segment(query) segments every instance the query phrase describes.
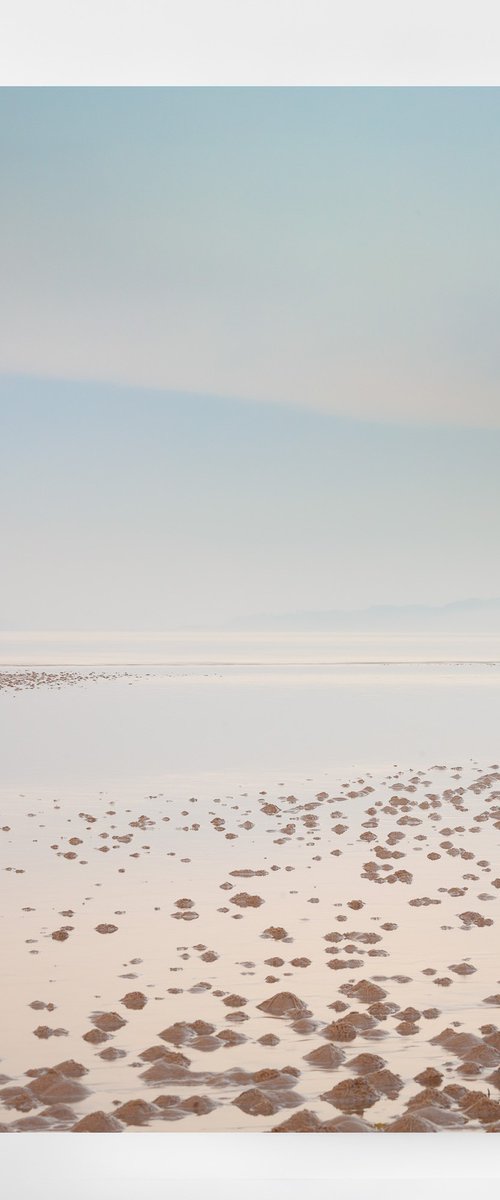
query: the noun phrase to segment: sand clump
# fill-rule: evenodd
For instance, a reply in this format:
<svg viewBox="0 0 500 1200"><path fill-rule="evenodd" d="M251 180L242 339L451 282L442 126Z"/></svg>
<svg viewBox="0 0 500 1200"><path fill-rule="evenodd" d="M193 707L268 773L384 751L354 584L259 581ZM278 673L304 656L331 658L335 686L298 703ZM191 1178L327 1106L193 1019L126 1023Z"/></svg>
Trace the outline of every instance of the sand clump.
<svg viewBox="0 0 500 1200"><path fill-rule="evenodd" d="M257 1005L258 1009L274 1017L290 1017L294 1018L310 1015L310 1011L304 1002L291 992L281 992L266 1000Z"/></svg>
<svg viewBox="0 0 500 1200"><path fill-rule="evenodd" d="M93 1015L91 1018L92 1024L99 1030L103 1032L115 1032L126 1025L127 1021L116 1012L106 1012Z"/></svg>
<svg viewBox="0 0 500 1200"><path fill-rule="evenodd" d="M313 1066L323 1070L335 1070L345 1059L345 1054L337 1046L330 1043L325 1043L312 1050L303 1057L308 1062Z"/></svg>
<svg viewBox="0 0 500 1200"><path fill-rule="evenodd" d="M414 1077L415 1081L423 1087L439 1087L443 1080L443 1074L434 1068L433 1067L429 1067Z"/></svg>
<svg viewBox="0 0 500 1200"><path fill-rule="evenodd" d="M142 1010L148 1002L147 997L140 991L128 992L120 1001L128 1010Z"/></svg>
<svg viewBox="0 0 500 1200"><path fill-rule="evenodd" d="M299 1112L294 1113L281 1124L272 1128L271 1132L276 1133L313 1133L318 1132L321 1128L321 1122L316 1114L310 1110L304 1109Z"/></svg>
<svg viewBox="0 0 500 1200"><path fill-rule="evenodd" d="M365 1076L352 1079L345 1079L336 1084L329 1090L321 1094L321 1099L328 1102L347 1114L362 1114L364 1110L375 1104L379 1098L379 1093Z"/></svg>
<svg viewBox="0 0 500 1200"><path fill-rule="evenodd" d="M247 907L255 908L260 907L264 902L262 897L244 892L242 892L231 898L230 903L242 908L249 908Z"/></svg>
<svg viewBox="0 0 500 1200"><path fill-rule="evenodd" d="M61 1103L72 1104L85 1098L89 1093L89 1089L83 1086L77 1079L71 1078L54 1069L48 1069L40 1072L30 1083L29 1087L30 1093L46 1105Z"/></svg>
<svg viewBox="0 0 500 1200"><path fill-rule="evenodd" d="M261 1090L257 1088L252 1088L243 1092L233 1100L233 1104L247 1114L254 1116L267 1116L272 1115L279 1110L280 1105L277 1103Z"/></svg>
<svg viewBox="0 0 500 1200"><path fill-rule="evenodd" d="M68 1036L68 1031L61 1027L55 1028L40 1025L32 1032L38 1039L46 1040L51 1037L55 1037Z"/></svg>
<svg viewBox="0 0 500 1200"><path fill-rule="evenodd" d="M0 1088L5 1130L24 1131L124 1132L152 1128L263 1130L277 1132L486 1132L500 1128L500 983L495 955L495 905L500 893L495 833L500 827L500 786L477 782L476 767L439 774L395 769L371 788L362 777L304 796L249 796L233 788L206 803L178 798L177 785L153 796L88 799L93 813L80 813L62 797L44 806L32 797L28 805L38 854L51 851L51 905L33 889L24 894L19 955L28 955L30 987L21 997L30 1045L40 1061L63 1044L67 1059L22 1073L8 1053ZM272 923L284 914L289 928L253 919L249 911L265 904ZM3 842L13 849L16 820L11 813ZM19 873L27 864L17 854L5 869ZM263 895L237 890L261 879ZM79 1006L74 1005L67 978L74 972ZM92 932L121 934L103 944ZM145 932L138 955L138 914ZM70 876L83 879L70 898ZM190 921L201 931L194 945ZM100 910L112 919L97 925ZM444 1019L433 999L443 999ZM113 1044L121 1029L124 1048ZM56 914L73 924L57 926Z"/></svg>
<svg viewBox="0 0 500 1200"><path fill-rule="evenodd" d="M324 1036L335 1042L351 1042L356 1038L357 1034L355 1026L351 1023L344 1020L340 1020L331 1023L323 1029Z"/></svg>
<svg viewBox="0 0 500 1200"><path fill-rule="evenodd" d="M365 979L364 979L353 985L344 985L342 990L345 994L363 1004L372 1004L376 1002L384 1000L387 996L387 992L377 984Z"/></svg>
<svg viewBox="0 0 500 1200"><path fill-rule="evenodd" d="M148 1103L141 1099L137 1099L126 1102L115 1109L114 1117L127 1125L138 1126L146 1124L157 1113L157 1109L152 1104Z"/></svg>
<svg viewBox="0 0 500 1200"><path fill-rule="evenodd" d="M120 1132L122 1128L119 1121L114 1117L100 1110L87 1114L72 1126L72 1132L81 1133L99 1133Z"/></svg>
<svg viewBox="0 0 500 1200"><path fill-rule="evenodd" d="M385 1067L385 1060L379 1056L369 1053L361 1053L348 1062L349 1070L353 1070L359 1075L368 1075Z"/></svg>

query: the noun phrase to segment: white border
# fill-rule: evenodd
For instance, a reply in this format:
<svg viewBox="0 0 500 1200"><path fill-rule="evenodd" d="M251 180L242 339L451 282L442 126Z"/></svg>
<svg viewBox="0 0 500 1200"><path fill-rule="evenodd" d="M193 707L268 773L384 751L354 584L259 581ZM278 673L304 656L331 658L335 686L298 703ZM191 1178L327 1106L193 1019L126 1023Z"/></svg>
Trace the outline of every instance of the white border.
<svg viewBox="0 0 500 1200"><path fill-rule="evenodd" d="M498 1137L460 1131L433 1135L309 1135L140 1133L112 1135L25 1134L5 1136L0 1143L2 1182L9 1200L69 1200L154 1200L165 1197L165 1182L175 1183L171 1196L184 1199L245 1200L258 1192L258 1200L272 1194L273 1200L303 1200L305 1181L312 1197L332 1197L331 1180L343 1185L335 1193L336 1200L404 1200L441 1199L444 1181L454 1200L470 1200L472 1184L482 1184L479 1194L493 1197L498 1190L493 1186L500 1178L500 1158ZM217 1186L206 1190L210 1180Z"/></svg>
<svg viewBox="0 0 500 1200"><path fill-rule="evenodd" d="M0 0L0 85L197 85L300 85L495 85L500 83L500 7L497 0Z"/></svg>
<svg viewBox="0 0 500 1200"><path fill-rule="evenodd" d="M493 86L500 85L500 5L494 0L155 0L0 0L0 84L4 86L292 85ZM481 1193L493 1195L492 1183L500 1178L500 1156L498 1138L459 1132L454 1134L396 1136L286 1135L133 1134L75 1137L56 1134L7 1135L0 1142L1 1181L10 1200L80 1200L151 1199L165 1195L165 1180L175 1180L175 1200L247 1198L256 1195L291 1200L304 1196L304 1180L314 1200L333 1195L330 1180L340 1181L333 1194L343 1200L400 1200L421 1200L424 1179L426 1200L438 1200L445 1179L455 1200L470 1198L471 1182L482 1183Z"/></svg>

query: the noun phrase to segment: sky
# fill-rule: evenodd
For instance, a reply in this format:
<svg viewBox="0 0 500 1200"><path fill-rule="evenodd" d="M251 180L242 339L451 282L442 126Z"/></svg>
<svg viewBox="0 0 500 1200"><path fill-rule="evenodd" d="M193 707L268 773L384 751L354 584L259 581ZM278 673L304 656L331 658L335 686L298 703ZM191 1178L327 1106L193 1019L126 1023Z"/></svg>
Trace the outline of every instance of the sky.
<svg viewBox="0 0 500 1200"><path fill-rule="evenodd" d="M162 628L223 622L263 613L414 603L439 604L464 597L500 595L499 512L500 92L496 89L34 89L0 90L0 323L1 552L0 628Z"/></svg>

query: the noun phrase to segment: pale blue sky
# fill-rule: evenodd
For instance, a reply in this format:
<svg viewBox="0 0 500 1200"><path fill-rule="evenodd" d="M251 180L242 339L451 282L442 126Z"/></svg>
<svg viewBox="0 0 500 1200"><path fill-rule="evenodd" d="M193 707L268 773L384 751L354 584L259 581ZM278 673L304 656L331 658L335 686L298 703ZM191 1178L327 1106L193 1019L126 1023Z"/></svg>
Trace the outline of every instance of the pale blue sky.
<svg viewBox="0 0 500 1200"><path fill-rule="evenodd" d="M464 597L500 595L499 521L500 505L500 431L360 422L308 410L206 397L169 396L102 385L57 383L13 378L0 380L0 436L2 447L0 482L2 588L0 594L0 628L166 629L180 625L217 623L252 614L419 602L437 604Z"/></svg>
<svg viewBox="0 0 500 1200"><path fill-rule="evenodd" d="M125 89L3 89L0 93L0 374L0 409L2 521L0 623L4 628L167 628L172 625L223 621L251 613L449 600L500 594L499 529L500 94L498 89Z"/></svg>
<svg viewBox="0 0 500 1200"><path fill-rule="evenodd" d="M500 345L497 330L500 295L500 89L91 89L4 89L0 95L1 249L0 370L93 379L304 405L338 413L401 420L415 418L500 426L498 384Z"/></svg>

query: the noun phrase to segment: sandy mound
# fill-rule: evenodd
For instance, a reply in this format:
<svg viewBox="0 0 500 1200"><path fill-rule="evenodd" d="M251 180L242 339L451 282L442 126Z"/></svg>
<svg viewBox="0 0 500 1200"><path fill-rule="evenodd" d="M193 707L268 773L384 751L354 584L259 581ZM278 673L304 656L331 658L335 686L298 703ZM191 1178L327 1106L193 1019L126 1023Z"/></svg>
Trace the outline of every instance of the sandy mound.
<svg viewBox="0 0 500 1200"><path fill-rule="evenodd" d="M280 1106L277 1103L258 1088L252 1088L243 1092L231 1102L248 1115L263 1116L272 1115L278 1111Z"/></svg>
<svg viewBox="0 0 500 1200"><path fill-rule="evenodd" d="M242 892L231 898L230 903L242 908L250 907L255 908L259 907L265 902L260 896Z"/></svg>
<svg viewBox="0 0 500 1200"><path fill-rule="evenodd" d="M147 1003L147 997L140 991L128 992L120 1001L127 1009L134 1010L140 1010L144 1008Z"/></svg>
<svg viewBox="0 0 500 1200"><path fill-rule="evenodd" d="M198 1116L206 1115L214 1109L217 1105L207 1096L203 1096L193 1095L180 1102L178 1106L183 1111L194 1114Z"/></svg>
<svg viewBox="0 0 500 1200"><path fill-rule="evenodd" d="M323 1031L324 1036L333 1041L344 1042L349 1042L354 1040L357 1034L356 1028L353 1025L346 1021L339 1020L328 1025Z"/></svg>
<svg viewBox="0 0 500 1200"><path fill-rule="evenodd" d="M117 1108L116 1108L114 1116L127 1125L143 1125L152 1117L158 1114L156 1107L140 1099L129 1101Z"/></svg>
<svg viewBox="0 0 500 1200"><path fill-rule="evenodd" d="M362 1114L365 1108L371 1107L379 1098L379 1093L371 1085L370 1081L364 1078L357 1078L353 1080L349 1079L341 1081L327 1092L321 1094L321 1099L326 1101L348 1114Z"/></svg>
<svg viewBox="0 0 500 1200"><path fill-rule="evenodd" d="M266 1013L275 1017L290 1017L294 1018L302 1016L310 1016L310 1011L304 1003L295 994L288 992L281 992L266 1000L257 1005L258 1009Z"/></svg>
<svg viewBox="0 0 500 1200"><path fill-rule="evenodd" d="M370 981L363 979L358 982L354 985L345 985L342 989L343 993L363 1004L372 1004L385 999L387 995L386 991L378 985Z"/></svg>
<svg viewBox="0 0 500 1200"><path fill-rule="evenodd" d="M401 1078L387 1068L383 1068L370 1075L368 1081L377 1091L390 1099L396 1099L404 1085Z"/></svg>
<svg viewBox="0 0 500 1200"><path fill-rule="evenodd" d="M382 1069L385 1065L385 1060L379 1056L369 1053L361 1053L348 1063L349 1070L353 1070L359 1075L366 1075Z"/></svg>
<svg viewBox="0 0 500 1200"><path fill-rule="evenodd" d="M127 1021L116 1012L109 1012L105 1013L101 1013L91 1017L92 1024L98 1029L104 1032L114 1032L126 1025Z"/></svg>
<svg viewBox="0 0 500 1200"><path fill-rule="evenodd" d="M462 1109L468 1119L478 1121L482 1124L486 1124L500 1120L500 1103L484 1095Z"/></svg>
<svg viewBox="0 0 500 1200"><path fill-rule="evenodd" d="M53 1069L48 1069L39 1073L29 1084L29 1089L34 1096L48 1105L56 1103L74 1103L86 1097L90 1092L75 1079L70 1078Z"/></svg>
<svg viewBox="0 0 500 1200"><path fill-rule="evenodd" d="M439 1091L432 1087L426 1087L408 1100L408 1108L414 1110L425 1106L432 1105L447 1109L451 1109L451 1101L448 1095L443 1091Z"/></svg>
<svg viewBox="0 0 500 1200"><path fill-rule="evenodd" d="M297 1133L312 1133L316 1132L320 1129L321 1124L319 1119L314 1112L306 1109L295 1113L284 1122L278 1126L273 1127L271 1132L276 1133L282 1132Z"/></svg>
<svg viewBox="0 0 500 1200"><path fill-rule="evenodd" d="M336 1046L326 1043L317 1047L304 1056L304 1060L308 1062L316 1068L328 1070L334 1070L344 1061L345 1057L344 1053Z"/></svg>
<svg viewBox="0 0 500 1200"><path fill-rule="evenodd" d="M105 1113L99 1110L85 1116L72 1127L72 1132L104 1133L113 1132L119 1132L121 1128L119 1121L112 1116Z"/></svg>

